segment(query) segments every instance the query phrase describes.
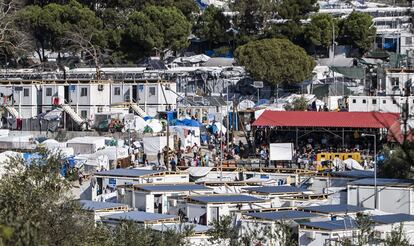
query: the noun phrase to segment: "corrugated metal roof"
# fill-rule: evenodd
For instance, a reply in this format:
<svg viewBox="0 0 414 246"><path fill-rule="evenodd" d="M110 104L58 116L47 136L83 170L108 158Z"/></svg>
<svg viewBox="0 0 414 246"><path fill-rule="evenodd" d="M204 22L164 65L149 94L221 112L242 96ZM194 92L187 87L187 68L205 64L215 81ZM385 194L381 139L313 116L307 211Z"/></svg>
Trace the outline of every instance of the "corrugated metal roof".
<svg viewBox="0 0 414 246"><path fill-rule="evenodd" d="M314 217L317 217L318 215L307 212L293 210L289 210L289 211L266 212L253 213L249 213L245 215L261 219L276 221L277 220L281 220L292 219L290 220L298 219L302 219Z"/></svg>
<svg viewBox="0 0 414 246"><path fill-rule="evenodd" d="M301 208L302 210L307 211L322 213L332 214L333 213L354 213L363 211L368 210L365 208L351 205L343 204L337 204L333 205L325 205L315 206L305 207Z"/></svg>
<svg viewBox="0 0 414 246"><path fill-rule="evenodd" d="M96 171L95 175L100 176L111 176L130 177L138 177L150 174L161 173L162 171L151 170L135 169L114 169L105 171L97 172Z"/></svg>
<svg viewBox="0 0 414 246"><path fill-rule="evenodd" d="M395 186L406 187L413 186L414 184L414 180L402 179L391 179L377 178L377 186ZM374 186L374 179L372 178L364 178L366 179L361 179L350 182L349 184L353 185L370 186Z"/></svg>
<svg viewBox="0 0 414 246"><path fill-rule="evenodd" d="M300 223L301 227L302 226L310 227L323 230L332 231L343 230L356 229L357 227L356 221L352 219L347 219L345 220L328 221L314 222L308 222Z"/></svg>
<svg viewBox="0 0 414 246"><path fill-rule="evenodd" d="M119 203L103 202L94 201L86 200L80 200L79 202L84 210L88 210L93 211L105 209L117 208L118 207L124 206L128 207L128 205Z"/></svg>
<svg viewBox="0 0 414 246"><path fill-rule="evenodd" d="M399 114L374 112L325 112L303 111L270 111L266 110L253 124L255 126L273 126L296 127L327 127L350 128L389 128L399 119Z"/></svg>
<svg viewBox="0 0 414 246"><path fill-rule="evenodd" d="M414 221L414 215L399 213L397 214L379 215L373 216L371 217L374 222L382 224L391 224L405 222L410 221Z"/></svg>
<svg viewBox="0 0 414 246"><path fill-rule="evenodd" d="M137 222L147 222L166 219L178 218L177 216L173 215L162 214L156 213L150 213L139 211L130 211L132 212L119 213L106 216L104 216L105 219L116 220L129 220Z"/></svg>
<svg viewBox="0 0 414 246"><path fill-rule="evenodd" d="M265 202L266 200L246 195L210 195L208 196L190 196L189 198L192 200L197 201L203 203L240 203L261 202Z"/></svg>
<svg viewBox="0 0 414 246"><path fill-rule="evenodd" d="M292 186L263 186L259 187L254 187L242 188L250 192L254 192L270 194L274 194L295 193L299 193L304 191L308 191L305 189L299 188Z"/></svg>
<svg viewBox="0 0 414 246"><path fill-rule="evenodd" d="M175 224L157 224L152 226L152 229L159 231L162 231L173 230L177 232L184 232L186 228L192 228L192 231L195 233L204 233L211 229L211 227L203 225L190 223L184 223L180 224L179 223Z"/></svg>
<svg viewBox="0 0 414 246"><path fill-rule="evenodd" d="M161 185L140 185L134 186L137 188L143 190L152 192L157 191L182 191L201 190L212 190L212 189L202 185L194 184L163 184Z"/></svg>

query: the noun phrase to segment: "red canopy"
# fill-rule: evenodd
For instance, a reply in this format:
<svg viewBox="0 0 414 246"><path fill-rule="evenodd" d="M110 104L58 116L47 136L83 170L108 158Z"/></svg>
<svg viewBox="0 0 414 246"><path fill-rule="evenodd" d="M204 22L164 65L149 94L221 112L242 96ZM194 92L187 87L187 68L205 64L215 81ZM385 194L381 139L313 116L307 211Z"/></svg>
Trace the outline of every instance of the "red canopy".
<svg viewBox="0 0 414 246"><path fill-rule="evenodd" d="M369 112L327 112L305 111L265 111L253 124L253 126L289 127L325 127L348 128L386 128L388 129L397 122L399 118L399 114L391 113Z"/></svg>

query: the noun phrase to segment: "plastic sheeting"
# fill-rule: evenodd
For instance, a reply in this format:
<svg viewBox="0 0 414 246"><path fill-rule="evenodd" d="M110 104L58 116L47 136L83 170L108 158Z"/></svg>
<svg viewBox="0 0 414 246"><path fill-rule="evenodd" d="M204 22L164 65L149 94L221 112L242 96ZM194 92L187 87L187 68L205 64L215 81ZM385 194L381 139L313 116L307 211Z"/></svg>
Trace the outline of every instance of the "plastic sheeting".
<svg viewBox="0 0 414 246"><path fill-rule="evenodd" d="M249 100L246 100L248 99L242 101L237 105L237 109L240 111L246 110L247 109L251 109L255 107L255 103L253 101Z"/></svg>
<svg viewBox="0 0 414 246"><path fill-rule="evenodd" d="M203 177L207 175L213 168L211 167L190 167L186 170L188 171L190 176L197 178Z"/></svg>
<svg viewBox="0 0 414 246"><path fill-rule="evenodd" d="M146 136L143 138L144 152L148 155L156 155L159 151L162 152L162 150L166 145L167 147L167 137L165 136ZM174 143L173 136L170 136L170 139L169 144L171 149L173 149Z"/></svg>
<svg viewBox="0 0 414 246"><path fill-rule="evenodd" d="M347 169L358 170L364 170L364 168L355 160L351 158L347 159L343 161L346 166Z"/></svg>
<svg viewBox="0 0 414 246"><path fill-rule="evenodd" d="M200 129L199 127L179 126L170 126L170 131L176 133L177 137L181 138L181 144L180 148L192 147L196 143L199 147L200 145Z"/></svg>

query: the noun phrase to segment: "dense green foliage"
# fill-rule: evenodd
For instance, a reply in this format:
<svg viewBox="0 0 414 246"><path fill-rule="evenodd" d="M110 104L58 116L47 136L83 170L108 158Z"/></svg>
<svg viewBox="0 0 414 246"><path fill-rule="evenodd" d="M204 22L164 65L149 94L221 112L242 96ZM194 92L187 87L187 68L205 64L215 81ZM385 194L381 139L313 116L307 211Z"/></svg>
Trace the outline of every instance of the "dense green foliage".
<svg viewBox="0 0 414 246"><path fill-rule="evenodd" d="M149 55L180 54L189 48L189 37L196 37L203 42L194 44L189 51L200 50L227 50L226 54L251 41L276 38L285 38L313 54L321 53L325 55L332 42L332 26L336 26L334 35L338 44L350 44L364 52L369 48L375 34L375 29L371 27L372 17L362 13L352 13L343 21L324 14L316 14L318 7L316 0L236 0L229 3L230 11L238 14L226 15L222 9L210 6L201 12L194 0L112 0L108 1L98 0L31 0L22 5L16 4L8 15L7 31L2 33L2 23L0 23L0 52L5 53L6 59L16 61L36 52L41 62L48 62L47 51L57 52L59 65L71 66L68 62L78 61L74 59L62 60L60 56L81 56L81 62L91 65L96 65L97 71L102 64L119 64L134 63L141 58ZM283 78L281 82L297 81L297 78L287 79ZM275 77L267 79L274 83ZM310 18L310 23L302 22Z"/></svg>
<svg viewBox="0 0 414 246"><path fill-rule="evenodd" d="M8 227L12 229L12 235L3 244L8 245L79 245L83 244L83 240L88 237L88 229L94 227L93 221L89 219L87 215L81 211L78 205L70 200L67 194L71 185L60 177L59 172L61 164L60 156L46 155L38 160L34 160L29 163L19 158L12 158L7 165L7 173L0 181L0 224Z"/></svg>
<svg viewBox="0 0 414 246"><path fill-rule="evenodd" d="M387 234L386 238L384 241L384 246L406 246L410 245L404 230L404 227L402 223L401 224L393 228L389 234Z"/></svg>
<svg viewBox="0 0 414 246"><path fill-rule="evenodd" d="M311 17L311 21L305 28L305 36L308 41L313 45L318 46L329 47L332 45L333 37L337 37L339 31L336 26L335 19L331 15L327 14L316 14Z"/></svg>
<svg viewBox="0 0 414 246"><path fill-rule="evenodd" d="M413 178L413 171L412 169L414 157L414 144L407 142L406 143L396 147L394 150L385 149L385 154L386 158L383 164L379 164L380 176L386 178Z"/></svg>
<svg viewBox="0 0 414 246"><path fill-rule="evenodd" d="M211 5L206 8L203 13L199 17L195 26L194 27L194 34L198 37L204 40L208 41L210 48L214 44L226 43L230 40L231 34L229 30L231 26L229 20L229 18L224 15L220 9L215 7Z"/></svg>
<svg viewBox="0 0 414 246"><path fill-rule="evenodd" d="M372 45L375 38L376 30L373 26L372 17L367 14L353 11L344 21L340 22L340 40L343 44L347 44L352 45L356 48L359 48L363 52L367 51Z"/></svg>
<svg viewBox="0 0 414 246"><path fill-rule="evenodd" d="M60 156L41 151L41 158L26 161L20 158L11 158L6 167L6 173L0 180L0 245L102 245L106 246L125 245L186 245L186 236L192 235L192 229L184 226L178 231L167 230L162 233L132 222L123 222L112 229L100 224L95 227L95 222L92 215L81 209L79 203L72 200L69 194L72 185L60 176L59 172L62 165L62 160Z"/></svg>
<svg viewBox="0 0 414 246"><path fill-rule="evenodd" d="M306 54L305 50L286 39L263 39L265 40L252 41L245 45L238 47L235 54L236 59L238 63L246 67L246 68L256 80L260 80L268 82L274 85L283 84L288 84L300 82L311 78L313 69L315 65L314 60Z"/></svg>

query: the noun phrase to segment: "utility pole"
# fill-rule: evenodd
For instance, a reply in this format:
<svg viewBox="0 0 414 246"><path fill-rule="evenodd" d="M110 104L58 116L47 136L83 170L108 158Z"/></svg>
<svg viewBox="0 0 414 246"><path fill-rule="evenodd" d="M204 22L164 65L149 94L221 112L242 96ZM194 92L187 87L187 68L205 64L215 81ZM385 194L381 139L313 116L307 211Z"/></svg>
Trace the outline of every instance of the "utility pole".
<svg viewBox="0 0 414 246"><path fill-rule="evenodd" d="M227 91L226 108L226 121L227 133L226 131L227 135L227 142L226 140L227 151L229 151L229 128L230 130L229 125L229 112L228 108L229 98L229 90L228 88L229 86L227 81ZM233 106L234 108L234 105ZM233 116L234 118L234 115Z"/></svg>
<svg viewBox="0 0 414 246"><path fill-rule="evenodd" d="M221 127L220 132L220 181L222 181L223 175L222 173L223 169L222 170L223 164L223 131L222 133L223 127L223 123L222 125L223 119L223 115L221 111L220 117L221 115L220 124Z"/></svg>

